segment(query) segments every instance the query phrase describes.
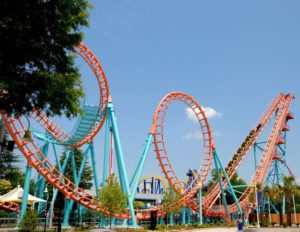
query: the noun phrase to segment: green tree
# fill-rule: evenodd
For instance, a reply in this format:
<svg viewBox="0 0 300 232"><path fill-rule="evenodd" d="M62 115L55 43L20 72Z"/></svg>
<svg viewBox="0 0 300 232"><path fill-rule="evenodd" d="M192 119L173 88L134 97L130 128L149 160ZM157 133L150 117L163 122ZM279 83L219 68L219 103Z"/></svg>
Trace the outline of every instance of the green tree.
<svg viewBox="0 0 300 232"><path fill-rule="evenodd" d="M2 194L6 193L13 188L17 187L18 185L23 186L24 184L25 179L25 175L18 166L18 164L20 160L19 156L14 153L13 151L9 150L7 145L8 137L7 133L4 133L4 138L3 136L1 146L0 153L0 178L2 181L2 185L0 185L0 191ZM31 180L30 185L30 193L33 194L34 192L34 180ZM2 131L2 126L0 126L0 131ZM10 184L7 183L9 182Z"/></svg>
<svg viewBox="0 0 300 232"><path fill-rule="evenodd" d="M0 195L3 195L7 193L11 188L11 182L9 180L1 179L0 180Z"/></svg>
<svg viewBox="0 0 300 232"><path fill-rule="evenodd" d="M122 213L126 208L127 199L127 195L123 192L115 175L116 174L113 174L109 176L109 177L106 181L107 184L100 190L99 195L99 202L100 206L106 210L109 218L110 224L110 230L111 228L112 217L116 214Z"/></svg>
<svg viewBox="0 0 300 232"><path fill-rule="evenodd" d="M291 215L293 211L293 203L292 199L294 194L297 199L300 194L299 188L297 185L293 176L285 176L283 179L283 185L280 185L268 186L264 188L264 196L269 197L275 203L278 208L280 215L280 223L282 226L283 222L282 211L283 203L283 199L285 199L286 210L287 214L287 223L290 227L291 225Z"/></svg>
<svg viewBox="0 0 300 232"><path fill-rule="evenodd" d="M163 198L162 203L161 203L163 207L166 211L166 212L173 213L177 211L179 207L178 204L176 204L180 199L181 198L179 194L178 193L174 191L174 189L170 187L169 186L164 194Z"/></svg>
<svg viewBox="0 0 300 232"><path fill-rule="evenodd" d="M38 215L36 211L32 210L26 212L19 225L20 231L23 232L34 232L38 224Z"/></svg>
<svg viewBox="0 0 300 232"><path fill-rule="evenodd" d="M297 190L297 186L295 180L296 179L292 176L285 176L283 179L283 192L285 196L286 205L287 217L287 223L290 227L292 225L291 221L291 217L293 206L292 198L295 193Z"/></svg>
<svg viewBox="0 0 300 232"><path fill-rule="evenodd" d="M80 97L84 96L82 85L78 68L74 65L74 49L79 44L82 39L83 35L81 31L83 27L88 25L88 10L90 7L88 0L33 0L29 1L15 0L2 0L0 10L0 109L11 115L12 114L21 115L30 112L33 108L44 111L49 115L60 115L65 114L69 117L76 115L80 112L79 103Z"/></svg>

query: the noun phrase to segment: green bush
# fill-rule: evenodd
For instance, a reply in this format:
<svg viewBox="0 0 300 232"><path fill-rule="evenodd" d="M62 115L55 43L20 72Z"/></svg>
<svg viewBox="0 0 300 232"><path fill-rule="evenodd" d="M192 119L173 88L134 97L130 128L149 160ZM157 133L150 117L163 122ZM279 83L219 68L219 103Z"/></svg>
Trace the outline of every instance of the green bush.
<svg viewBox="0 0 300 232"><path fill-rule="evenodd" d="M27 211L23 217L19 225L19 231L24 232L34 232L36 227L37 227L38 223L38 215L36 211L32 210L33 211Z"/></svg>

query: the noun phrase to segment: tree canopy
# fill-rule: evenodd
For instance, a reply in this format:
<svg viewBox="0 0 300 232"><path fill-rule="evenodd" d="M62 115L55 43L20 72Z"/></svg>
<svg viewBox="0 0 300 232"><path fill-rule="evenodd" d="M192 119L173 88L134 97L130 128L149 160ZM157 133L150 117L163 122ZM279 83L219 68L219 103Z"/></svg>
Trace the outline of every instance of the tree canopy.
<svg viewBox="0 0 300 232"><path fill-rule="evenodd" d="M32 0L28 1L16 0L1 0L0 16L0 109L11 115L12 114L20 115L28 113L34 108L38 110L43 110L48 115L60 115L65 114L69 117L77 115L81 111L79 107L80 98L84 96L83 89L78 68L74 65L74 49L81 41L83 36L81 28L88 25L88 9L90 6L88 0Z"/></svg>
<svg viewBox="0 0 300 232"><path fill-rule="evenodd" d="M117 178L114 173L106 180L107 184L100 190L99 199L99 205L107 210L110 221L110 229L111 227L111 223L113 215L123 212L125 210L127 201L127 196L122 190L117 179Z"/></svg>
<svg viewBox="0 0 300 232"><path fill-rule="evenodd" d="M175 192L173 188L169 187L168 187L165 193L162 201L162 205L167 212L176 212L178 210L179 206L180 205L176 204L180 199L181 198L179 194L176 192Z"/></svg>

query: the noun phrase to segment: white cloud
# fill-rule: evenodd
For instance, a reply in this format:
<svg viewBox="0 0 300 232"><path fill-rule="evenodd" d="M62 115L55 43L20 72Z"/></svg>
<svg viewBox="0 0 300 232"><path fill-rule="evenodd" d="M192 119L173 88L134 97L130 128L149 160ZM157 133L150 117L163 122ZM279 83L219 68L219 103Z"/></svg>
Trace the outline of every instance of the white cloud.
<svg viewBox="0 0 300 232"><path fill-rule="evenodd" d="M182 137L182 139L187 140L193 139L200 140L202 139L202 135L200 131L197 131L193 133L189 133Z"/></svg>
<svg viewBox="0 0 300 232"><path fill-rule="evenodd" d="M300 185L300 177L296 177L296 179L295 180L298 185Z"/></svg>
<svg viewBox="0 0 300 232"><path fill-rule="evenodd" d="M194 131L196 132L186 134L186 135L181 138L184 140L189 140L193 139L198 140L202 140L203 137L201 132L199 131ZM215 132L213 132L213 136L215 137L219 136L223 136L221 135L223 134L217 131Z"/></svg>
<svg viewBox="0 0 300 232"><path fill-rule="evenodd" d="M221 136L224 135L220 132L216 131L214 132L213 133L214 138L215 137Z"/></svg>
<svg viewBox="0 0 300 232"><path fill-rule="evenodd" d="M204 111L207 118L219 117L223 116L221 115L223 114L217 111L213 108L209 107L202 107L203 111ZM195 122L198 122L198 120L194 112L191 108L185 108L185 112L187 116L187 118ZM197 111L196 112L197 114Z"/></svg>

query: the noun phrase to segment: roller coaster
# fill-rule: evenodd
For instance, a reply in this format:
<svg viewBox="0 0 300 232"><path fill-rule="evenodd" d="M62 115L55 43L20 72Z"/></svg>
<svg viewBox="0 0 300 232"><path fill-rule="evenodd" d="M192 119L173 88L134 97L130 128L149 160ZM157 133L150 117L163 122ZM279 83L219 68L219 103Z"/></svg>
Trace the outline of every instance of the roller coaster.
<svg viewBox="0 0 300 232"><path fill-rule="evenodd" d="M287 121L294 118L289 111L294 95L281 93L273 101L254 128L250 132L227 165L223 165L219 156L213 140L212 131L204 111L198 101L184 92L172 92L166 95L159 103L156 109L150 129L140 157L131 178L127 176L123 153L118 129L115 111L109 91L108 82L100 62L87 46L81 43L76 50L77 54L87 63L93 72L98 84L99 94L99 105L95 106L87 105L83 106L84 115L79 118L71 133L67 133L47 117L43 112L33 111L30 115L47 133L34 132L35 139L27 142L23 138L28 129L23 118L8 116L2 111L2 122L19 149L27 160L26 177L24 188L24 195L21 207L15 203L8 202L0 203L0 207L14 211L20 211L20 218L25 215L32 166L39 174L38 178L39 188L36 193L40 198L43 194L46 182L50 183L55 189L51 204L52 208L58 191L65 195L64 226L69 226L69 214L75 201L84 207L107 215L107 211L95 197L83 189L78 187L84 166L79 167L79 172L74 174L75 183L71 182L64 174L69 158L74 165L74 148L85 147L83 165L90 153L93 168L96 192L99 193L99 182L97 178L93 139L105 125L105 135L102 185L105 185L105 180L112 172L112 146L114 142L119 179L122 189L128 196L128 211L114 216L125 220L131 219L133 226L137 226L137 222L151 217L151 212L156 211L159 218L169 212L161 204L148 209L137 210L132 206L139 187L142 174L148 152L153 142L157 159L168 185L180 195L180 200L174 203L175 207L187 206L195 212L201 211L205 217L220 217L227 221L231 220L230 215L237 212L247 217L257 204L252 199L254 190L253 186L264 185L271 176L272 169L276 173L274 164L285 163L281 145L285 143L284 137L288 129ZM199 168L194 171L193 177L188 185L179 180L170 161L164 139L164 123L169 106L175 101L179 101L191 109L198 121L202 138L202 154ZM251 150L259 145L258 140L267 126L271 124L271 131L263 148L260 146L262 153L260 160L256 165L255 173L245 191L238 198L230 181ZM58 160L55 166L46 156L49 144L64 146L67 151L66 159L62 165ZM208 189L202 200L202 188L211 168L213 162L216 166L218 180ZM229 206L226 201L225 191L229 192L234 197L234 203ZM223 205L218 207L214 204L220 196L223 200ZM43 141L46 145L40 148L35 140L36 140ZM277 182L280 177L277 173Z"/></svg>

